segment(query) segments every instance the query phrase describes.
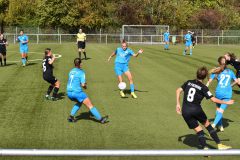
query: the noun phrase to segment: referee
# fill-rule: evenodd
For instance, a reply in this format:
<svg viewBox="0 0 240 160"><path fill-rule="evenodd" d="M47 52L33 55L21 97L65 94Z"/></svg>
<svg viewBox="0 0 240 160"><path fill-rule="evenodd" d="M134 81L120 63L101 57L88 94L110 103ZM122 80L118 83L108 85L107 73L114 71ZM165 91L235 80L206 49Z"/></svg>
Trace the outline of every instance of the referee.
<svg viewBox="0 0 240 160"><path fill-rule="evenodd" d="M86 44L85 40L86 42L86 34L82 32L82 29L79 29L79 33L77 35L77 43L78 47L79 57L81 60L81 53L83 52L85 59L86 61L87 59L85 49Z"/></svg>
<svg viewBox="0 0 240 160"><path fill-rule="evenodd" d="M4 66L6 66L6 47L8 44L7 40L4 38L3 34L0 34L0 65L3 66L2 59L4 59Z"/></svg>

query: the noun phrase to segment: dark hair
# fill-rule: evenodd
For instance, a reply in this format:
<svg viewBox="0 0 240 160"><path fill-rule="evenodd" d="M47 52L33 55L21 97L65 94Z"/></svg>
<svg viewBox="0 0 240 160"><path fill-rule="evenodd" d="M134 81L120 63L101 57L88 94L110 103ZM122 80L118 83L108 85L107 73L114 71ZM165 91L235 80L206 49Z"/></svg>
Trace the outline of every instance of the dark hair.
<svg viewBox="0 0 240 160"><path fill-rule="evenodd" d="M123 38L122 43L126 43L128 42L124 39Z"/></svg>
<svg viewBox="0 0 240 160"><path fill-rule="evenodd" d="M82 62L80 58L75 58L74 61L74 65L76 66L80 66L80 65Z"/></svg>
<svg viewBox="0 0 240 160"><path fill-rule="evenodd" d="M226 54L230 56L231 59L236 60L237 58L235 54L233 53L227 52Z"/></svg>
<svg viewBox="0 0 240 160"><path fill-rule="evenodd" d="M24 32L23 28L22 30L21 28L20 33L21 31Z"/></svg>
<svg viewBox="0 0 240 160"><path fill-rule="evenodd" d="M51 48L46 48L44 54L45 52L45 57L49 52L50 50L51 52Z"/></svg>
<svg viewBox="0 0 240 160"><path fill-rule="evenodd" d="M223 58L224 59L226 60L227 59L223 56L220 56L218 59L219 67L215 68L210 71L210 73L219 74L226 68L226 63L223 64L221 63Z"/></svg>
<svg viewBox="0 0 240 160"><path fill-rule="evenodd" d="M198 80L204 80L208 75L208 71L206 67L204 66L202 67L200 67L197 71L196 75Z"/></svg>

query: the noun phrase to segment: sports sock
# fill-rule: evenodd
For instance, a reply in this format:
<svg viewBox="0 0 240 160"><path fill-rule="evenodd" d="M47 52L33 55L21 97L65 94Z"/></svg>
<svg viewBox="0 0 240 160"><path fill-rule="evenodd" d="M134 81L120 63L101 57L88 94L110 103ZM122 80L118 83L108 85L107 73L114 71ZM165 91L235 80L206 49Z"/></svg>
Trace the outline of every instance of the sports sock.
<svg viewBox="0 0 240 160"><path fill-rule="evenodd" d="M164 49L167 49L167 44L165 44L164 47Z"/></svg>
<svg viewBox="0 0 240 160"><path fill-rule="evenodd" d="M130 88L131 92L134 92L134 84L130 84Z"/></svg>
<svg viewBox="0 0 240 160"><path fill-rule="evenodd" d="M217 111L217 112L214 122L213 122L215 126L216 126L221 119L222 119L223 115L221 112Z"/></svg>
<svg viewBox="0 0 240 160"><path fill-rule="evenodd" d="M4 58L4 65L6 65L6 58Z"/></svg>
<svg viewBox="0 0 240 160"><path fill-rule="evenodd" d="M96 107L92 107L90 110L90 111L97 120L101 120L102 117L101 116Z"/></svg>
<svg viewBox="0 0 240 160"><path fill-rule="evenodd" d="M78 54L79 52L79 57L81 60L81 52L79 50Z"/></svg>
<svg viewBox="0 0 240 160"><path fill-rule="evenodd" d="M86 60L87 56L86 58L86 52L84 51L83 53Z"/></svg>
<svg viewBox="0 0 240 160"><path fill-rule="evenodd" d="M167 49L169 49L169 44L167 44Z"/></svg>
<svg viewBox="0 0 240 160"><path fill-rule="evenodd" d="M201 146L201 150L202 149L206 146L206 138L204 137L204 133L202 129L200 132L197 132L199 142Z"/></svg>
<svg viewBox="0 0 240 160"><path fill-rule="evenodd" d="M220 140L216 132L210 124L207 128L206 126L206 128L208 131L210 135L217 144L220 144Z"/></svg>
<svg viewBox="0 0 240 160"><path fill-rule="evenodd" d="M192 49L190 49L190 55L192 55Z"/></svg>
<svg viewBox="0 0 240 160"><path fill-rule="evenodd" d="M26 63L26 59L24 58L22 58L22 64L25 65Z"/></svg>
<svg viewBox="0 0 240 160"><path fill-rule="evenodd" d="M0 63L2 66L2 58L0 58Z"/></svg>
<svg viewBox="0 0 240 160"><path fill-rule="evenodd" d="M80 108L81 107L78 103L74 105L71 111L71 115L70 113L71 116L75 116L77 112Z"/></svg>
<svg viewBox="0 0 240 160"><path fill-rule="evenodd" d="M47 96L48 94L49 96L52 91L54 87L55 86L50 85L47 92Z"/></svg>
<svg viewBox="0 0 240 160"><path fill-rule="evenodd" d="M25 57L27 62L28 59L28 56Z"/></svg>
<svg viewBox="0 0 240 160"><path fill-rule="evenodd" d="M57 96L58 90L59 92L59 88L55 87L53 91L53 97L56 98Z"/></svg>

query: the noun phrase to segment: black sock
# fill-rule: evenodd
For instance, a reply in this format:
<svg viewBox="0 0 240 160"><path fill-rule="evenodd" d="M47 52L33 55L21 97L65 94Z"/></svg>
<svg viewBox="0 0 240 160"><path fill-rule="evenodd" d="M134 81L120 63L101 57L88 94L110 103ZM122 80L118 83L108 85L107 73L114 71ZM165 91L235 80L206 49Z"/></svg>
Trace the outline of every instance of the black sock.
<svg viewBox="0 0 240 160"><path fill-rule="evenodd" d="M55 86L50 85L47 92L47 96L48 94L49 96L52 91L54 87Z"/></svg>
<svg viewBox="0 0 240 160"><path fill-rule="evenodd" d="M4 65L6 65L6 58L4 58Z"/></svg>
<svg viewBox="0 0 240 160"><path fill-rule="evenodd" d="M55 87L53 93L53 97L56 98L57 96L57 95L59 88Z"/></svg>
<svg viewBox="0 0 240 160"><path fill-rule="evenodd" d="M25 57L26 61L28 60L28 56Z"/></svg>
<svg viewBox="0 0 240 160"><path fill-rule="evenodd" d="M206 146L206 138L204 137L204 133L202 129L200 132L197 132L199 142L201 146L201 150L202 149Z"/></svg>
<svg viewBox="0 0 240 160"><path fill-rule="evenodd" d="M86 60L87 56L86 58L86 52L84 51L83 53L85 57Z"/></svg>
<svg viewBox="0 0 240 160"><path fill-rule="evenodd" d="M2 58L0 58L0 63L2 66Z"/></svg>
<svg viewBox="0 0 240 160"><path fill-rule="evenodd" d="M77 52L79 53L79 57L81 60L81 52Z"/></svg>
<svg viewBox="0 0 240 160"><path fill-rule="evenodd" d="M206 126L206 128L208 131L210 135L217 144L220 144L220 140L216 132L210 124L207 128Z"/></svg>

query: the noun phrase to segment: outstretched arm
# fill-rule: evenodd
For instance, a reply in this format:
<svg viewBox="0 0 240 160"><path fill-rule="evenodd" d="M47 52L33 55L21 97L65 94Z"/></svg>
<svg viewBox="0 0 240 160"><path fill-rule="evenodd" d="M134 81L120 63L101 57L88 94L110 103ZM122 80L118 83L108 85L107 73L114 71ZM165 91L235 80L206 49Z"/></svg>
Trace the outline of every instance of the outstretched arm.
<svg viewBox="0 0 240 160"><path fill-rule="evenodd" d="M137 57L138 55L143 53L143 49L140 49L138 52L133 54L134 57Z"/></svg>
<svg viewBox="0 0 240 160"><path fill-rule="evenodd" d="M110 59L115 56L115 52L114 52L109 56L108 61L112 60Z"/></svg>
<svg viewBox="0 0 240 160"><path fill-rule="evenodd" d="M211 100L212 102L220 104L225 104L230 105L234 103L234 100L224 101L218 99L214 97L212 97Z"/></svg>
<svg viewBox="0 0 240 160"><path fill-rule="evenodd" d="M181 109L180 100L180 96L183 90L182 88L178 88L176 91L176 112L179 114L181 114Z"/></svg>

